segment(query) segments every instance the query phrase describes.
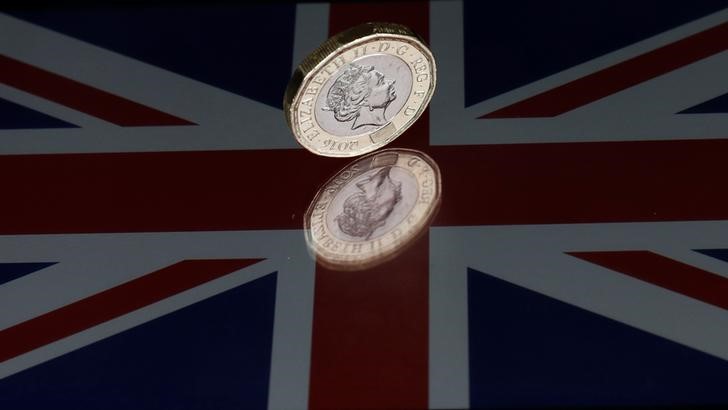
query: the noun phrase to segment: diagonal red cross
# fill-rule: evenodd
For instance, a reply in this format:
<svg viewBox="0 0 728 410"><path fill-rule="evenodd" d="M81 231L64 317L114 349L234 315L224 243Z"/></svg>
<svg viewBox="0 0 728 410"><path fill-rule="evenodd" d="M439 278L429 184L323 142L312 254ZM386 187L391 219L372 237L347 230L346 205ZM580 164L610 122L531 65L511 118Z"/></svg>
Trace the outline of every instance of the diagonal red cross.
<svg viewBox="0 0 728 410"><path fill-rule="evenodd" d="M31 234L97 232L132 232L259 229L300 229L303 213L320 184L349 161L316 157L303 150L264 150L256 151L178 152L98 154L22 155L0 157L0 173L4 195L0 234ZM429 146L429 117L428 112L392 146L419 148L434 157L443 174L443 202L434 226L728 219L728 196L724 189L724 153L728 151L728 140L453 146ZM317 266L316 275L310 398L311 407L341 408L354 403L363 408L426 408L428 387L428 288L429 238L425 236L395 260L369 271L350 273L333 272ZM429 12L427 2L331 5L330 33L364 21L393 21L408 25L428 40L429 34Z"/></svg>

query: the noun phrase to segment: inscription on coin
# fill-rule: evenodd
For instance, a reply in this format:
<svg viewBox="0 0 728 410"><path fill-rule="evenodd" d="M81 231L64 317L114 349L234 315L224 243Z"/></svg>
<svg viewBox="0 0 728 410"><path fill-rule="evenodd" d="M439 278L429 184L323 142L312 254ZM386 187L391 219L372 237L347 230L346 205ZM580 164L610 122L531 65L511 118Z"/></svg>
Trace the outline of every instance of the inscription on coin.
<svg viewBox="0 0 728 410"><path fill-rule="evenodd" d="M289 85L284 102L287 119L298 142L312 152L326 156L355 156L378 149L399 136L421 115L430 100L436 84L434 59L428 48L407 28L399 25L367 23L335 36L302 63Z"/></svg>
<svg viewBox="0 0 728 410"><path fill-rule="evenodd" d="M419 151L398 149L391 149L368 155L349 165L327 183L313 200L305 217L306 238L318 261L327 266L344 270L360 269L375 265L393 257L426 228L439 203L440 193L440 178L437 166L429 157Z"/></svg>

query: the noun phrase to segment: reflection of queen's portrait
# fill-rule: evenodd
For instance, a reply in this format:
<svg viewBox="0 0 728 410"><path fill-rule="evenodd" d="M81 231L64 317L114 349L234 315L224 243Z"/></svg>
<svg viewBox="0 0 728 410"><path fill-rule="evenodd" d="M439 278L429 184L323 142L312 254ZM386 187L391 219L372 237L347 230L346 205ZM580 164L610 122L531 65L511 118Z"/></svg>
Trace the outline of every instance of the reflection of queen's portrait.
<svg viewBox="0 0 728 410"><path fill-rule="evenodd" d="M352 194L344 201L343 210L335 219L341 231L353 237L363 238L367 241L377 229L385 224L386 220L392 212L394 208L402 199L401 190L401 182L393 182L389 176L391 167L385 167L370 177L356 183L359 192Z"/></svg>
<svg viewBox="0 0 728 410"><path fill-rule="evenodd" d="M322 109L333 112L337 121L344 122L353 121L352 130L367 125L373 125L378 126L385 125L388 121L385 116L386 107L397 97L394 86L395 81L387 79L381 72L374 70L373 66L359 65L351 63L337 79L330 89L327 95L327 106Z"/></svg>

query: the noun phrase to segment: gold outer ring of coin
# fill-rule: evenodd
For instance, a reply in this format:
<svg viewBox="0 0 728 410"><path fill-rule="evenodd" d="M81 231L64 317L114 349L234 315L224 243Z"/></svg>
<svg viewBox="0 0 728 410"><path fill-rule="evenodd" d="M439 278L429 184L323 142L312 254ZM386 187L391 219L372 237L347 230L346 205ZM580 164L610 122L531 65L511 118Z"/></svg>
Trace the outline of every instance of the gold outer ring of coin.
<svg viewBox="0 0 728 410"><path fill-rule="evenodd" d="M434 58L422 39L406 26L390 23L365 23L342 32L329 39L303 60L294 73L285 92L283 105L286 119L298 143L315 154L330 157L353 157L379 149L395 139L417 120L429 103L436 86L436 68ZM401 67L408 67L411 75L408 95L397 95L390 106L400 106L396 113L385 106L379 122L362 122L363 126L350 119L352 113L326 107L326 111L336 111L336 120L333 113L323 111L322 102L327 102L327 96L322 94L332 87L350 65L376 55L392 56L401 61ZM327 127L321 125L327 121L333 125ZM372 105L363 110L373 111ZM344 134L338 131L346 128Z"/></svg>
<svg viewBox="0 0 728 410"><path fill-rule="evenodd" d="M333 270L351 271L370 268L392 259L417 240L427 228L439 208L441 193L441 178L439 168L431 158L418 150L392 148L370 153L348 164L322 186L312 201L304 216L304 229L307 245L319 264ZM375 222L373 233L360 239L346 234L336 218L344 213L345 204L357 190L363 191L376 173L370 173L371 170L381 170L388 167L399 168L398 177L392 176L390 181L400 185L401 202L396 202L381 226ZM411 188L403 187L407 179ZM413 196L412 183L417 185ZM356 189L351 188L356 180ZM387 170L388 179L392 171Z"/></svg>

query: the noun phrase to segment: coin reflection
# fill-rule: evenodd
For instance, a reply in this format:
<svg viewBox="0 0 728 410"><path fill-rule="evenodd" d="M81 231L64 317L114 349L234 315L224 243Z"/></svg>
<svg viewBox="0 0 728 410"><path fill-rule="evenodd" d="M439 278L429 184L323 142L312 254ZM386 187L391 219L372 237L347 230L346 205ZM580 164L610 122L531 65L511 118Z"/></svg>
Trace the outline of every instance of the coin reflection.
<svg viewBox="0 0 728 410"><path fill-rule="evenodd" d="M364 156L344 167L321 188L312 201L304 217L304 230L308 247L319 263L328 268L338 270L356 270L369 268L394 258L411 244L429 225L439 205L441 194L441 179L438 167L430 157L419 151L404 149L388 149Z"/></svg>

